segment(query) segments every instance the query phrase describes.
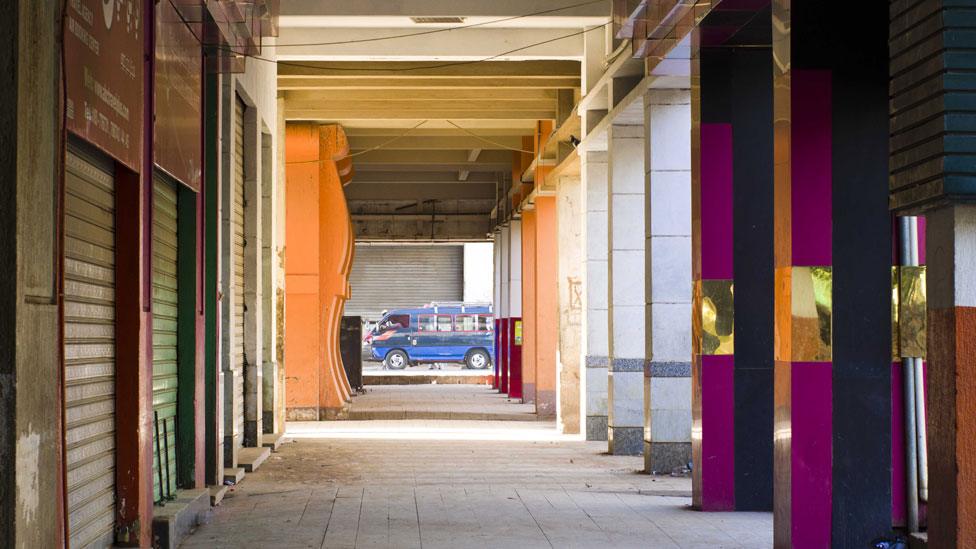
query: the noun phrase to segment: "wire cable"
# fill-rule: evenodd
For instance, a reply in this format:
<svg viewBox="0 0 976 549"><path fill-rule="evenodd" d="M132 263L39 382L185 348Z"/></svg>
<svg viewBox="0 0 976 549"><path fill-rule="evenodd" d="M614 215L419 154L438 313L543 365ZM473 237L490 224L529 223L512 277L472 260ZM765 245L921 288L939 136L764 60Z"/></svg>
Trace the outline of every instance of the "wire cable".
<svg viewBox="0 0 976 549"><path fill-rule="evenodd" d="M498 148L522 153L535 155L535 151L521 149L507 146L503 144L478 135L464 128L450 120L446 120L447 123L453 126L457 129L479 140L492 145Z"/></svg>
<svg viewBox="0 0 976 549"><path fill-rule="evenodd" d="M390 144L408 135L428 122L430 120L423 120L403 133L373 147L347 155L346 158L351 158L375 151L383 149ZM330 161L329 159L316 159L318 160L297 161L285 162L286 165L294 165L320 163Z"/></svg>
<svg viewBox="0 0 976 549"><path fill-rule="evenodd" d="M493 25L497 24L566 10L596 4L603 4L606 0L591 0L584 2L525 14L465 25L432 29L397 35L349 40L328 42L295 43L266 45L271 48L294 47L325 46L354 44L413 37Z"/></svg>

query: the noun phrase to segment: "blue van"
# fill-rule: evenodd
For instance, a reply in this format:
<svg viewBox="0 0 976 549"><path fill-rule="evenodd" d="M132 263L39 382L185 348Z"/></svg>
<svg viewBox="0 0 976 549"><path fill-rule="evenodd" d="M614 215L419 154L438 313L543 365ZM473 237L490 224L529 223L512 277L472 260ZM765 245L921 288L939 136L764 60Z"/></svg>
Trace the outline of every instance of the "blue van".
<svg viewBox="0 0 976 549"><path fill-rule="evenodd" d="M449 362L463 363L469 369L489 369L493 363L494 349L494 320L491 305L443 304L433 303L423 307L388 311L377 324L364 338L364 343L368 344L368 358L373 361L382 361L387 368L398 370L413 364Z"/></svg>

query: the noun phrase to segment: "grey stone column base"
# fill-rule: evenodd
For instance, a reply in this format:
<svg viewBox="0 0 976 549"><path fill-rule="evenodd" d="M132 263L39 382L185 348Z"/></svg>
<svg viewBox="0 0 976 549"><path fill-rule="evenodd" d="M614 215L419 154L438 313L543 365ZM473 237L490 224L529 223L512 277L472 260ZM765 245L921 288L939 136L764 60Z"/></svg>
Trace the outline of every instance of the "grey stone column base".
<svg viewBox="0 0 976 549"><path fill-rule="evenodd" d="M691 442L655 442L643 441L645 466L645 472L653 474L657 473L670 474L673 470L686 467L692 458Z"/></svg>
<svg viewBox="0 0 976 549"><path fill-rule="evenodd" d="M608 441L608 416L586 416L586 441Z"/></svg>
<svg viewBox="0 0 976 549"><path fill-rule="evenodd" d="M631 455L635 456L643 454L643 433L644 431L642 427L615 427L611 426L609 429L609 437L608 450L610 454L617 455Z"/></svg>

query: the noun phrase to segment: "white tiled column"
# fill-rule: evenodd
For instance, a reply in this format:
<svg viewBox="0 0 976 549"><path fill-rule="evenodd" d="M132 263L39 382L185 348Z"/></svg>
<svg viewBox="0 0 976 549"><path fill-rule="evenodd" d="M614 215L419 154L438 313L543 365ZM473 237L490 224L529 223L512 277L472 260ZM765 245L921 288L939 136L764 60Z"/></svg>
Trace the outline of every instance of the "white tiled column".
<svg viewBox="0 0 976 549"><path fill-rule="evenodd" d="M646 187L649 198L649 217L647 243L648 302L651 320L648 335L651 359L644 371L644 453L646 470L668 472L691 461L691 316L692 310L691 173L691 103L689 90L651 89L645 95L646 173Z"/></svg>
<svg viewBox="0 0 976 549"><path fill-rule="evenodd" d="M643 375L647 354L646 332L648 311L645 298L645 213L644 128L640 126L613 126L609 133L609 257L609 311L610 325L608 391L609 452L618 455L639 455L643 449Z"/></svg>
<svg viewBox="0 0 976 549"><path fill-rule="evenodd" d="M584 301L583 330L585 337L584 355L585 377L586 439L600 441L608 440L608 420L607 397L609 357L609 313L608 306L609 290L608 267L608 175L607 152L590 152L581 154L581 169L585 215L583 234L585 242Z"/></svg>

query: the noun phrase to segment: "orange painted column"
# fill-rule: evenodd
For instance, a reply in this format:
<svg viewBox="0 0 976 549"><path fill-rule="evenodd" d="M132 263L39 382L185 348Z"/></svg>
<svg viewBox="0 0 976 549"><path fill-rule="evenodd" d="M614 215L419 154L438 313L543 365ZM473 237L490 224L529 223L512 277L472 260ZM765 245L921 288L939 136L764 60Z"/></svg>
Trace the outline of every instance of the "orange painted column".
<svg viewBox="0 0 976 549"><path fill-rule="evenodd" d="M348 279L352 261L353 239L350 219L342 189L343 182L351 177L351 164L348 160L348 145L341 127L300 124L286 127L286 257L285 354L287 367L286 388L286 411L288 420L316 420L333 418L343 413L351 393L339 356L338 330L345 301L349 295Z"/></svg>
<svg viewBox="0 0 976 549"><path fill-rule="evenodd" d="M522 211L522 327L523 335L522 362L522 378L523 386L522 399L523 403L534 403L536 399L536 335L535 331L536 319L536 211L527 209Z"/></svg>
<svg viewBox="0 0 976 549"><path fill-rule="evenodd" d="M557 411L557 357L559 330L558 278L556 198L552 196L536 197L535 206L536 241L535 278L535 328L536 412L540 418L555 418Z"/></svg>

